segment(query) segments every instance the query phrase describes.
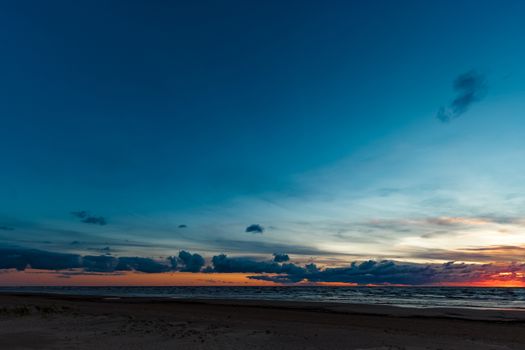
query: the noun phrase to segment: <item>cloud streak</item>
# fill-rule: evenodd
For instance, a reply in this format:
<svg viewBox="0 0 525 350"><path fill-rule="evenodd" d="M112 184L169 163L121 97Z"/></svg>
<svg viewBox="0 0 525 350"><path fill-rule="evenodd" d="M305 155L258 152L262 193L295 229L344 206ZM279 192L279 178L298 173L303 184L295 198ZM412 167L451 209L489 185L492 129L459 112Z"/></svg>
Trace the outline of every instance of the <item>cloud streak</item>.
<svg viewBox="0 0 525 350"><path fill-rule="evenodd" d="M460 75L454 80L453 87L456 95L449 105L440 108L436 116L441 122L446 123L458 118L468 111L472 104L482 99L486 89L485 78L482 74L472 70L472 71L467 72Z"/></svg>
<svg viewBox="0 0 525 350"><path fill-rule="evenodd" d="M71 213L71 214L76 217L82 220L80 220L80 221L87 224L92 224L99 225L103 226L107 224L107 220L105 217L101 216L95 216L90 214L86 211L75 211Z"/></svg>
<svg viewBox="0 0 525 350"><path fill-rule="evenodd" d="M521 246L488 246L490 247L470 248L466 248L454 250L437 249L416 251L410 253L410 257L414 258L440 260L453 261L461 261L492 262L497 262L501 263L508 262L518 262L523 261L523 257L525 253L525 247Z"/></svg>

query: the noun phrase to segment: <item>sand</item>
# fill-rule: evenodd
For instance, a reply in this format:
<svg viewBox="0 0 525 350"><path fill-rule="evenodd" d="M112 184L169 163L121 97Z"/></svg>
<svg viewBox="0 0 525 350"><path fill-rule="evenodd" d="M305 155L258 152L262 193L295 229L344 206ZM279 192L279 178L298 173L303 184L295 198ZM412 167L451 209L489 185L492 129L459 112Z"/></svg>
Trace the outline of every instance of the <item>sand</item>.
<svg viewBox="0 0 525 350"><path fill-rule="evenodd" d="M525 314L521 312L453 309L414 309L383 306L293 302L176 300L141 298L105 299L101 297L87 297L36 295L0 295L0 349L236 349L373 349L377 350L464 349L525 349Z"/></svg>

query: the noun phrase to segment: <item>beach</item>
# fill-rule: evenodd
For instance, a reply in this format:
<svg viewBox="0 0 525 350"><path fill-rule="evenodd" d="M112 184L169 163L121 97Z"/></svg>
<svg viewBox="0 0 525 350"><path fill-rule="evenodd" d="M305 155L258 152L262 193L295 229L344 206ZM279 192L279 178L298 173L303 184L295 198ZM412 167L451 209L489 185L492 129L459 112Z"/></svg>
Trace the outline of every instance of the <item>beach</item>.
<svg viewBox="0 0 525 350"><path fill-rule="evenodd" d="M520 311L437 308L423 309L376 305L296 302L279 301L199 300L181 300L161 298L110 298L89 296L39 295L24 294L12 295L0 295L0 349L273 349L394 349L398 350L441 349L525 349L525 313Z"/></svg>

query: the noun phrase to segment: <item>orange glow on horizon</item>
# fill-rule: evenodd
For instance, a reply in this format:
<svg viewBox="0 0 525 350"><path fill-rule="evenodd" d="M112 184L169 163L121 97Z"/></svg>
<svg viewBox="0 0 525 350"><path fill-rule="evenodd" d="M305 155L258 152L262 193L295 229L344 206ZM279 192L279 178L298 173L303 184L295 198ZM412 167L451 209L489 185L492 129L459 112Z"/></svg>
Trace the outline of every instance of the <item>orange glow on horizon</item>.
<svg viewBox="0 0 525 350"><path fill-rule="evenodd" d="M274 286L278 284L269 281L265 281L250 279L247 277L255 274L237 273L195 273L185 272L163 273L143 273L126 271L126 272L115 274L103 274L99 273L87 274L73 274L69 275L54 271L36 270L28 269L24 271L11 270L1 273L0 286Z"/></svg>
<svg viewBox="0 0 525 350"><path fill-rule="evenodd" d="M525 281L519 280L487 280L483 281L477 281L466 283L445 282L438 284L439 286L462 287L506 287L513 288L511 287L520 288L525 287Z"/></svg>
<svg viewBox="0 0 525 350"><path fill-rule="evenodd" d="M334 282L312 282L304 281L293 284L285 284L247 278L256 274L250 273L199 273L181 272L159 273L144 273L128 271L120 273L107 274L99 273L93 273L85 274L78 271L65 271L60 272L41 270L28 269L24 271L8 270L1 273L0 286L124 286L295 286L318 286L347 287L360 286L356 283ZM438 283L428 286L474 287L525 287L525 281L522 275L502 272L489 279L481 281L463 282L446 282ZM386 286L411 287L410 285L376 284L369 284L365 287L382 287Z"/></svg>
<svg viewBox="0 0 525 350"><path fill-rule="evenodd" d="M336 287L334 286L347 287L351 287L358 286L358 284L357 283L341 282L317 282L313 285L318 286L329 286Z"/></svg>

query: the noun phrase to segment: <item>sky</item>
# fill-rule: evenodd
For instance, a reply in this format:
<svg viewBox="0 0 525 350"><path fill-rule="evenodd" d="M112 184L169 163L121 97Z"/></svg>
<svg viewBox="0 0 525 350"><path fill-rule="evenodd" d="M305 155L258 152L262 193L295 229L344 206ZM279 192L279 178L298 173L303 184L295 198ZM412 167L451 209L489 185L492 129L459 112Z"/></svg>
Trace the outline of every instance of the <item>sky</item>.
<svg viewBox="0 0 525 350"><path fill-rule="evenodd" d="M351 285L525 285L525 44L525 3L521 1L230 1L23 1L0 3L0 271L0 285L252 285L345 283Z"/></svg>

